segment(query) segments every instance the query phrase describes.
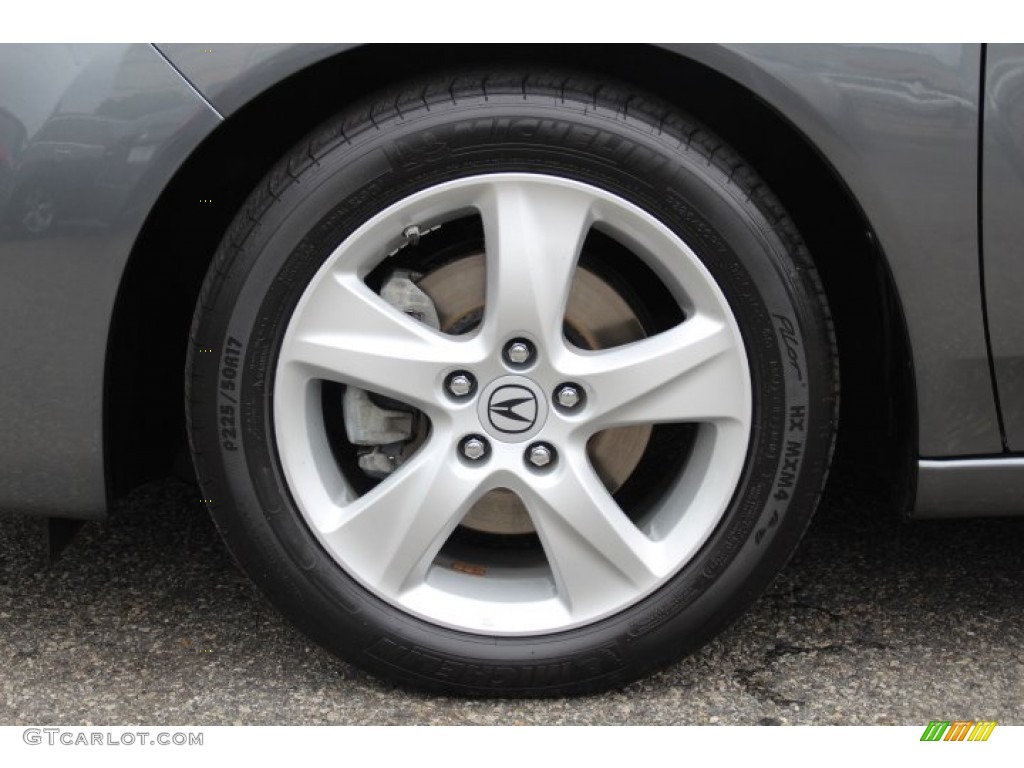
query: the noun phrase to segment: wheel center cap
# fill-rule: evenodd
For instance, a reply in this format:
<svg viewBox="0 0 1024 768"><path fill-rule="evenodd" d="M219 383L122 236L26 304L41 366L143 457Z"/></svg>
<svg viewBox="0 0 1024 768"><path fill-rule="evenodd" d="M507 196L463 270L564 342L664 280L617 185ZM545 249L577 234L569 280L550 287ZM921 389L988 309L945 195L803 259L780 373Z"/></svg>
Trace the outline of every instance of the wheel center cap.
<svg viewBox="0 0 1024 768"><path fill-rule="evenodd" d="M548 411L547 401L541 388L530 379L520 376L506 376L491 382L482 392L479 400L478 415L484 430L499 441L515 443L525 441L536 435L544 425Z"/></svg>

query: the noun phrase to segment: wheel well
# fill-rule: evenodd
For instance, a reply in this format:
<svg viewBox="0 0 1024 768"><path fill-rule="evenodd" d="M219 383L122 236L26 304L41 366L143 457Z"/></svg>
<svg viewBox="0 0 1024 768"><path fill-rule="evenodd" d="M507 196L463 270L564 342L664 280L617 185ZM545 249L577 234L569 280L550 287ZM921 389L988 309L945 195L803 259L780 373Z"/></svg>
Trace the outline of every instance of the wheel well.
<svg viewBox="0 0 1024 768"><path fill-rule="evenodd" d="M188 331L199 288L218 243L248 194L276 161L307 132L352 101L423 71L409 62L428 62L441 69L496 62L493 46L419 47L368 46L347 51L290 77L228 117L186 162L159 198L135 244L121 286L113 320L105 390L108 481L114 496L173 467L191 473L185 447L183 374ZM831 485L860 490L872 487L885 491L872 496L904 507L910 500L916 454L916 417L913 375L905 321L888 267L860 207L833 169L799 131L749 91L711 69L661 49L645 46L616 46L616 56L597 46L505 46L498 55L509 63L581 69L628 82L677 105L721 135L755 168L782 201L806 241L822 277L835 321L840 351L842 390L840 431Z"/></svg>

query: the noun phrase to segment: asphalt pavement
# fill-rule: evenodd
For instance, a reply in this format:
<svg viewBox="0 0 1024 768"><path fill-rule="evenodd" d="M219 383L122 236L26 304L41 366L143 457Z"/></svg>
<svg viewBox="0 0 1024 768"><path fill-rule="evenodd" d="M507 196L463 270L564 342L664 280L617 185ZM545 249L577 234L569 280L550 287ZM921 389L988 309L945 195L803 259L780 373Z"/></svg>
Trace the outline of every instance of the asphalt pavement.
<svg viewBox="0 0 1024 768"><path fill-rule="evenodd" d="M137 490L105 523L88 523L55 564L45 562L39 521L0 517L0 724L118 725L327 724L923 724L934 719L996 720L1001 724L1024 724L1024 519L906 523L887 510L855 504L840 494L828 496L796 557L753 609L715 641L684 661L620 691L590 697L533 701L465 700L409 692L378 681L323 652L284 621L234 566L189 485L169 479Z"/></svg>

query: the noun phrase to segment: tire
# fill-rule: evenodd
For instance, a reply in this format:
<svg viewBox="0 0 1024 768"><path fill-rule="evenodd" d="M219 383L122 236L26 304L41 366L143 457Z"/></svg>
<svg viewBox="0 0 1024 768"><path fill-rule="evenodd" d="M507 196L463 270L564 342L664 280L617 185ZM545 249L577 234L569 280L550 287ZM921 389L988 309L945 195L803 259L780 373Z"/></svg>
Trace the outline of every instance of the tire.
<svg viewBox="0 0 1024 768"><path fill-rule="evenodd" d="M345 110L282 159L241 210L214 258L195 314L187 375L189 436L204 498L232 554L284 614L316 640L352 664L399 683L458 695L574 695L622 685L690 652L722 630L763 591L792 554L811 518L827 473L837 425L838 380L835 344L823 291L801 239L774 196L731 149L677 109L625 88L565 73L499 71L428 78Z"/></svg>
<svg viewBox="0 0 1024 768"><path fill-rule="evenodd" d="M42 236L52 229L57 220L60 210L53 196L44 186L34 185L20 192L18 205L11 207L15 212L12 216L16 228L23 233L30 236Z"/></svg>

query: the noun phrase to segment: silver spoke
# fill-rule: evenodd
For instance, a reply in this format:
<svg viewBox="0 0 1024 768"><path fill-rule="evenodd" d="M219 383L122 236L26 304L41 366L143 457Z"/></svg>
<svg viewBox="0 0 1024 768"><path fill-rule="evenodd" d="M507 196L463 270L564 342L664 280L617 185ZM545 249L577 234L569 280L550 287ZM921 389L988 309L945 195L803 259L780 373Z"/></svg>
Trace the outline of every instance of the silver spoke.
<svg viewBox="0 0 1024 768"><path fill-rule="evenodd" d="M625 599L630 595L645 592L659 580L665 570L660 545L647 538L627 517L596 476L582 452L565 457L556 482L520 492L537 530L553 572L559 595L572 615L586 615L609 602Z"/></svg>
<svg viewBox="0 0 1024 768"><path fill-rule="evenodd" d="M581 248L592 221L593 196L572 187L521 181L500 181L492 184L478 204L483 221L487 262L487 283L485 325L491 339L502 339L525 334L542 343L559 344L562 334L562 325L571 282Z"/></svg>
<svg viewBox="0 0 1024 768"><path fill-rule="evenodd" d="M297 326L282 353L280 365L297 366L310 378L321 378L350 384L393 397L427 411L436 403L438 384L447 369L473 359L473 344L458 342L403 314L370 291L355 275L331 273L325 276L314 293L296 310Z"/></svg>
<svg viewBox="0 0 1024 768"><path fill-rule="evenodd" d="M320 534L328 544L369 586L394 597L422 583L435 556L470 506L482 492L474 476L449 459L448 450L428 444L408 463L369 492L320 520Z"/></svg>
<svg viewBox="0 0 1024 768"><path fill-rule="evenodd" d="M698 315L670 330L650 338L608 350L574 355L565 366L568 375L586 380L594 392L589 423L594 430L626 425L664 422L740 422L745 425L749 418L748 376L741 351L737 349L733 332L724 322Z"/></svg>

